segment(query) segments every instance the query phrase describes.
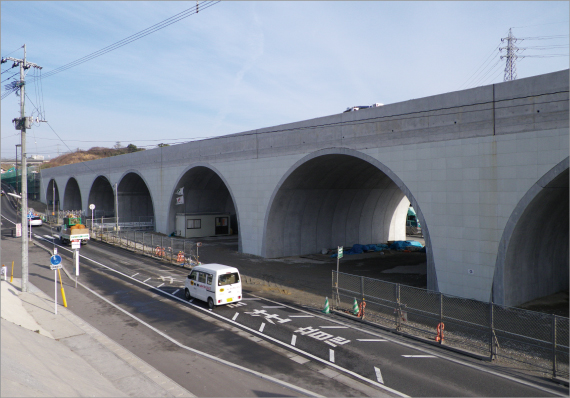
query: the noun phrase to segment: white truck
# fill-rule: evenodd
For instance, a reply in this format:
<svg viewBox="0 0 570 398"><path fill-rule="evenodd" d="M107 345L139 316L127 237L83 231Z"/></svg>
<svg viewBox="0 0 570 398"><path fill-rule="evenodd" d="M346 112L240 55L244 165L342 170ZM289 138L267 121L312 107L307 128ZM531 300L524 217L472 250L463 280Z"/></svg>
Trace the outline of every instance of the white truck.
<svg viewBox="0 0 570 398"><path fill-rule="evenodd" d="M64 217L64 224L58 227L59 237L62 244L70 244L72 240L80 240L83 245L87 244L90 238L89 229L84 226L81 222L81 217Z"/></svg>

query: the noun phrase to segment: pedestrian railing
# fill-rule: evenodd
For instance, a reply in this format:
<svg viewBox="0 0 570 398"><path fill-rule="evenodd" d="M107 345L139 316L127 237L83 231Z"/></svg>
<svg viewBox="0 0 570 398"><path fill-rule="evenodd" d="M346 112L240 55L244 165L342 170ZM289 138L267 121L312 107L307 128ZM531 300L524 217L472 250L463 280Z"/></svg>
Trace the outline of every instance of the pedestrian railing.
<svg viewBox="0 0 570 398"><path fill-rule="evenodd" d="M448 295L424 289L332 271L332 310L342 313L348 313L354 316L355 300L359 309L365 301L364 310L357 318L379 325L405 335L420 339L484 359L494 360L507 360L555 378L569 379L569 318ZM438 324L442 330L442 336L438 332Z"/></svg>

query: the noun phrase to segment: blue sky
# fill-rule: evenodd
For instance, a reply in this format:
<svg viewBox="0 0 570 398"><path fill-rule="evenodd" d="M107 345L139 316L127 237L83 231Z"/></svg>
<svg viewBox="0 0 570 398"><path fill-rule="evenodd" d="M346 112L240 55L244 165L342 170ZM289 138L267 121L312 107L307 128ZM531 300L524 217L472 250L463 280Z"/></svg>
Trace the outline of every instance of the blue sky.
<svg viewBox="0 0 570 398"><path fill-rule="evenodd" d="M28 154L42 154L47 158L73 149L97 146L111 147L117 142L151 148L161 142L171 143L229 134L339 113L350 106L398 102L503 81L504 60L500 62L497 47L512 27L515 37L565 36L557 39L521 41L517 46L561 45L565 48L540 50L531 48L522 54L568 54L569 2L522 1L496 2L241 2L222 2L117 50L43 80L43 103L46 119L65 143L45 124L36 125L28 131ZM1 1L1 55L23 58L23 50L13 51L26 43L28 61L41 65L44 74L129 36L195 5L197 2L43 1ZM10 120L19 116L19 97L12 93L1 102L1 158L13 157L20 137ZM518 79L568 68L570 62L567 57L525 58L517 62ZM34 84L27 87L26 115L40 105ZM2 75L2 81L16 72L16 68ZM11 68L11 63L2 64L2 72Z"/></svg>

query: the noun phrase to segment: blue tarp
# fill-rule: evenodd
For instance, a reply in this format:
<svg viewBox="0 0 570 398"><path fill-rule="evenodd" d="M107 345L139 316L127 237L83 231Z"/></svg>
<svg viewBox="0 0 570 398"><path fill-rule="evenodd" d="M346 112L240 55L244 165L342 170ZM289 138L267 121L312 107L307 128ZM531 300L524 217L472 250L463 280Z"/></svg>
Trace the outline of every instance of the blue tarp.
<svg viewBox="0 0 570 398"><path fill-rule="evenodd" d="M354 244L353 247L348 250L345 250L344 253L345 255L360 254L364 252L381 251L390 249L387 245L383 244L372 244L366 245ZM336 254L331 255L332 258L336 258L338 254L334 253Z"/></svg>
<svg viewBox="0 0 570 398"><path fill-rule="evenodd" d="M423 246L420 242L412 240L408 241L394 241L390 247L391 250L395 250L399 251L404 250L409 246L413 246L421 248L423 248Z"/></svg>

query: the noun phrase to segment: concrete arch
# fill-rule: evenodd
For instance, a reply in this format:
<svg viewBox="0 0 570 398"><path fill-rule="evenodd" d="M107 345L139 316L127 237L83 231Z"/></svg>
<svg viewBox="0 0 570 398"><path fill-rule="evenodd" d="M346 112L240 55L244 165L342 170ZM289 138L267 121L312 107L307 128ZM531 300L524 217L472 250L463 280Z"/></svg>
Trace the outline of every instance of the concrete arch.
<svg viewBox="0 0 570 398"><path fill-rule="evenodd" d="M74 177L70 177L67 182L64 192L63 203L63 210L82 210L81 190L77 181Z"/></svg>
<svg viewBox="0 0 570 398"><path fill-rule="evenodd" d="M314 152L297 161L282 177L272 193L265 215L262 253L263 257L277 257L313 253L324 247L332 247L338 244L370 243L405 238L405 217L410 201L415 209L423 230L427 248L428 288L434 290L438 289L429 233L421 208L409 189L393 171L371 156L346 148L329 148Z"/></svg>
<svg viewBox="0 0 570 398"><path fill-rule="evenodd" d="M53 207L55 202L55 209L58 210L60 209L60 198L58 186L56 180L52 178L48 183L46 191L46 203L48 204L48 208L53 212Z"/></svg>
<svg viewBox="0 0 570 398"><path fill-rule="evenodd" d="M154 219L155 213L153 198L146 180L138 171L130 169L124 172L117 185L117 192L118 212L119 222L147 222Z"/></svg>
<svg viewBox="0 0 570 398"><path fill-rule="evenodd" d="M521 199L511 214L501 237L495 268L492 297L495 303L510 306L514 306L567 289L569 285L569 158L567 157L538 180Z"/></svg>
<svg viewBox="0 0 570 398"><path fill-rule="evenodd" d="M115 211L114 191L112 186L108 177L103 175L99 175L94 179L89 192L88 200L89 204L94 204L96 207L94 213L95 217L114 217Z"/></svg>
<svg viewBox="0 0 570 398"><path fill-rule="evenodd" d="M170 203L168 217L168 231L173 231L175 228L175 217L176 213L208 213L225 212L230 213L230 221L232 230L238 233L238 250L242 252L241 239L241 229L239 225L239 213L234 195L228 182L221 172L211 165L205 162L201 162L193 164L182 171L179 175L170 196ZM176 205L176 192L183 187L184 205Z"/></svg>

